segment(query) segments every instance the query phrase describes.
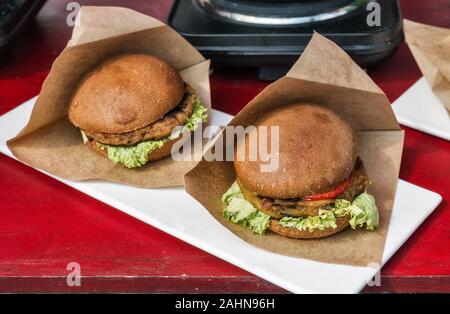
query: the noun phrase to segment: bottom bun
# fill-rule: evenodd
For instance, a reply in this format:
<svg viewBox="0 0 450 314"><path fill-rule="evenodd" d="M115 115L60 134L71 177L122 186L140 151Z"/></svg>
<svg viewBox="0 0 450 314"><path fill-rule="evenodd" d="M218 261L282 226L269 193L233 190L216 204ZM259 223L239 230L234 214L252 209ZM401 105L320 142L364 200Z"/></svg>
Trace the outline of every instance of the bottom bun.
<svg viewBox="0 0 450 314"><path fill-rule="evenodd" d="M167 142L161 147L149 153L148 160L148 162L152 161L156 161L167 157L171 155L171 151L172 147L180 138L176 138L178 139L171 140ZM108 154L107 149L102 149L94 142L96 141L89 141L87 144L90 149L104 157L108 158Z"/></svg>
<svg viewBox="0 0 450 314"><path fill-rule="evenodd" d="M284 227L279 224L279 220L271 219L270 221L269 230L278 234L285 237L300 239L314 239L327 237L335 234L343 230L349 226L349 216L344 216L346 217L337 218L336 221L337 228L327 228L323 230L307 231L309 230L300 230L293 228L288 228Z"/></svg>

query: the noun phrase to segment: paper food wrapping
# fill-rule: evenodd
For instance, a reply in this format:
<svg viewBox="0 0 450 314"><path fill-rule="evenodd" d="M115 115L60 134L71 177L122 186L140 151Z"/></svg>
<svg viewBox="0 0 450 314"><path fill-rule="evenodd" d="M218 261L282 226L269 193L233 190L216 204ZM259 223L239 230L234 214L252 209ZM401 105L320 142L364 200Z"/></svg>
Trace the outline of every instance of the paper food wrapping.
<svg viewBox="0 0 450 314"><path fill-rule="evenodd" d="M421 71L425 77L432 90L440 100L450 114L450 29L436 27L410 21L405 19L404 24L405 39Z"/></svg>
<svg viewBox="0 0 450 314"><path fill-rule="evenodd" d="M281 106L300 101L313 102L329 108L347 120L357 132L359 141L359 154L364 162L367 172L373 183L367 191L375 196L380 214L380 226L375 232L362 229L353 230L349 228L343 232L324 239L302 240L285 238L269 231L264 235L255 235L248 229L227 221L221 214L224 206L221 202L221 197L235 179L233 163L224 161L207 162L203 160L190 172L185 177L185 186L188 192L202 204L221 223L235 235L248 242L261 248L284 255L305 258L324 262L365 266L372 262L380 263L383 251L395 195L402 152L404 135L399 126L386 96L368 76L351 59L348 55L332 42L316 33L300 58L286 76L271 84L258 95L230 122L231 126L241 125L245 127L252 124L262 114ZM220 136L225 136L223 131Z"/></svg>
<svg viewBox="0 0 450 314"><path fill-rule="evenodd" d="M176 162L169 157L135 169L127 169L92 151L82 141L80 131L71 124L67 118L68 106L73 93L83 77L105 59L112 56L125 53L142 53L156 56L171 64L179 71L185 82L189 83L197 92L203 104L210 110L209 61L204 59L199 52L171 28L157 20L129 9L114 7L82 7L70 41L64 50L55 61L44 83L28 123L16 137L7 142L14 156L27 164L63 178L75 180L101 179L145 187L162 187L183 185L183 175L195 166L195 162L180 161Z"/></svg>

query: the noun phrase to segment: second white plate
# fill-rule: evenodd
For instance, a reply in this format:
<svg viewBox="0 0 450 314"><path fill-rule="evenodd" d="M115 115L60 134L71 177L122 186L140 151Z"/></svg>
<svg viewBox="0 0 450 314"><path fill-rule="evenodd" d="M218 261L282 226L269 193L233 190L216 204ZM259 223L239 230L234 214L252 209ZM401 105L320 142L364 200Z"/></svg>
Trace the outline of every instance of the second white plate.
<svg viewBox="0 0 450 314"><path fill-rule="evenodd" d="M399 122L404 125L447 140L450 140L450 118L444 106L432 91L424 77L423 77L414 84L392 104L393 110Z"/></svg>

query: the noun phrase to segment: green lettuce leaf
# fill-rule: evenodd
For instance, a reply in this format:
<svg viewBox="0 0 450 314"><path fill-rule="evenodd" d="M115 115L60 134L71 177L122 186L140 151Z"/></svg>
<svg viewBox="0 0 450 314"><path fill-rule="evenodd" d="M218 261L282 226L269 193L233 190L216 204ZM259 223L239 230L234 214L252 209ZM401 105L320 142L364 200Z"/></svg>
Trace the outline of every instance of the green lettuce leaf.
<svg viewBox="0 0 450 314"><path fill-rule="evenodd" d="M353 229L357 227L362 227L365 225L366 229L373 230L378 227L379 221L379 215L377 207L375 202L375 198L371 195L367 193L362 193L353 200L352 204L349 208L350 220L350 224Z"/></svg>
<svg viewBox="0 0 450 314"><path fill-rule="evenodd" d="M244 199L243 195L237 183L235 181L232 185L222 197L222 201L226 206L223 211L223 214L225 218L234 223L250 229L256 234L263 235L268 228L270 221L270 216L257 210L251 203Z"/></svg>
<svg viewBox="0 0 450 314"><path fill-rule="evenodd" d="M252 206L249 202L242 198L231 197L229 205L224 209L224 217L230 221L234 223L244 225L242 226L247 226L248 219L252 218L256 213L257 209Z"/></svg>
<svg viewBox="0 0 450 314"><path fill-rule="evenodd" d="M257 210L256 214L248 220L248 227L256 234L263 235L269 226L270 221L271 217L268 215L262 212Z"/></svg>
<svg viewBox="0 0 450 314"><path fill-rule="evenodd" d="M139 167L147 163L148 159L148 155L153 151L161 147L169 140L165 139L160 140L154 140L142 142L136 145L128 146L113 146L101 144L100 145L106 147L108 151L108 158L115 163L120 163L128 168L132 168Z"/></svg>
<svg viewBox="0 0 450 314"><path fill-rule="evenodd" d="M224 204L228 205L231 201L232 198L244 198L239 186L236 181L235 181L225 193L223 194L222 199L221 199Z"/></svg>
<svg viewBox="0 0 450 314"><path fill-rule="evenodd" d="M365 192L355 197L352 203L346 200L342 199L336 200L334 207L333 212L337 217L341 217L346 215L350 215L350 224L353 229L357 227L362 227L366 226L366 229L370 230L374 230L378 226L379 222L379 215L377 207L375 202L375 198L371 195Z"/></svg>
<svg viewBox="0 0 450 314"><path fill-rule="evenodd" d="M120 163L128 168L140 167L148 162L148 155L155 150L162 147L166 142L178 138L183 133L187 131L195 131L201 123L206 121L207 117L207 108L204 107L198 98L196 98L194 104L193 113L187 120L183 127L166 138L158 140L152 140L139 143L135 145L127 146L118 146L96 143L102 150L107 149L108 153L108 158L115 163ZM87 139L82 131L83 141Z"/></svg>
<svg viewBox="0 0 450 314"><path fill-rule="evenodd" d="M336 218L331 210L327 210L319 209L319 216L311 216L304 218L298 217L283 217L278 223L284 227L290 228L294 228L303 231L307 230L308 231L323 230L329 228L333 228L333 229L337 228L336 222Z"/></svg>
<svg viewBox="0 0 450 314"><path fill-rule="evenodd" d="M332 210L335 216L338 217L342 217L348 215L348 210L351 205L351 202L347 200L343 199L337 199L335 202L334 207Z"/></svg>

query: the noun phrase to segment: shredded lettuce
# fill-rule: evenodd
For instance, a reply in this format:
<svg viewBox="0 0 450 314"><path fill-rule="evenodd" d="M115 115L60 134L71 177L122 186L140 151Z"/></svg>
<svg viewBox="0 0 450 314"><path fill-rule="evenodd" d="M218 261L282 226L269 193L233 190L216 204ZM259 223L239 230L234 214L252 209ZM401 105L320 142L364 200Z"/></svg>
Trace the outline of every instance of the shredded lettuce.
<svg viewBox="0 0 450 314"><path fill-rule="evenodd" d="M349 215L350 217L349 223L353 229L364 226L369 230L373 230L378 226L379 220L379 216L374 197L365 192L356 197L352 202L342 199L337 199L332 210L320 209L318 216L300 217L284 217L280 219L279 224L287 228L295 228L299 230L306 230L311 232L317 230L323 230L327 228L337 228L336 221L337 218ZM234 182L222 197L222 202L226 205L223 211L223 216L232 222L248 228L257 234L264 234L269 226L271 217L255 208L252 204L245 199L237 182Z"/></svg>
<svg viewBox="0 0 450 314"><path fill-rule="evenodd" d="M146 141L130 146L117 146L104 144L96 142L97 146L102 149L107 149L109 159L115 163L120 163L127 168L133 168L142 166L148 162L148 155L155 150L162 147L166 142L178 138L183 133L187 131L195 131L201 123L206 121L207 117L207 108L204 107L199 99L195 97L193 112L191 116L187 120L183 127L179 128L178 132L174 132L168 137L163 139ZM82 131L83 141L87 139L84 133Z"/></svg>

